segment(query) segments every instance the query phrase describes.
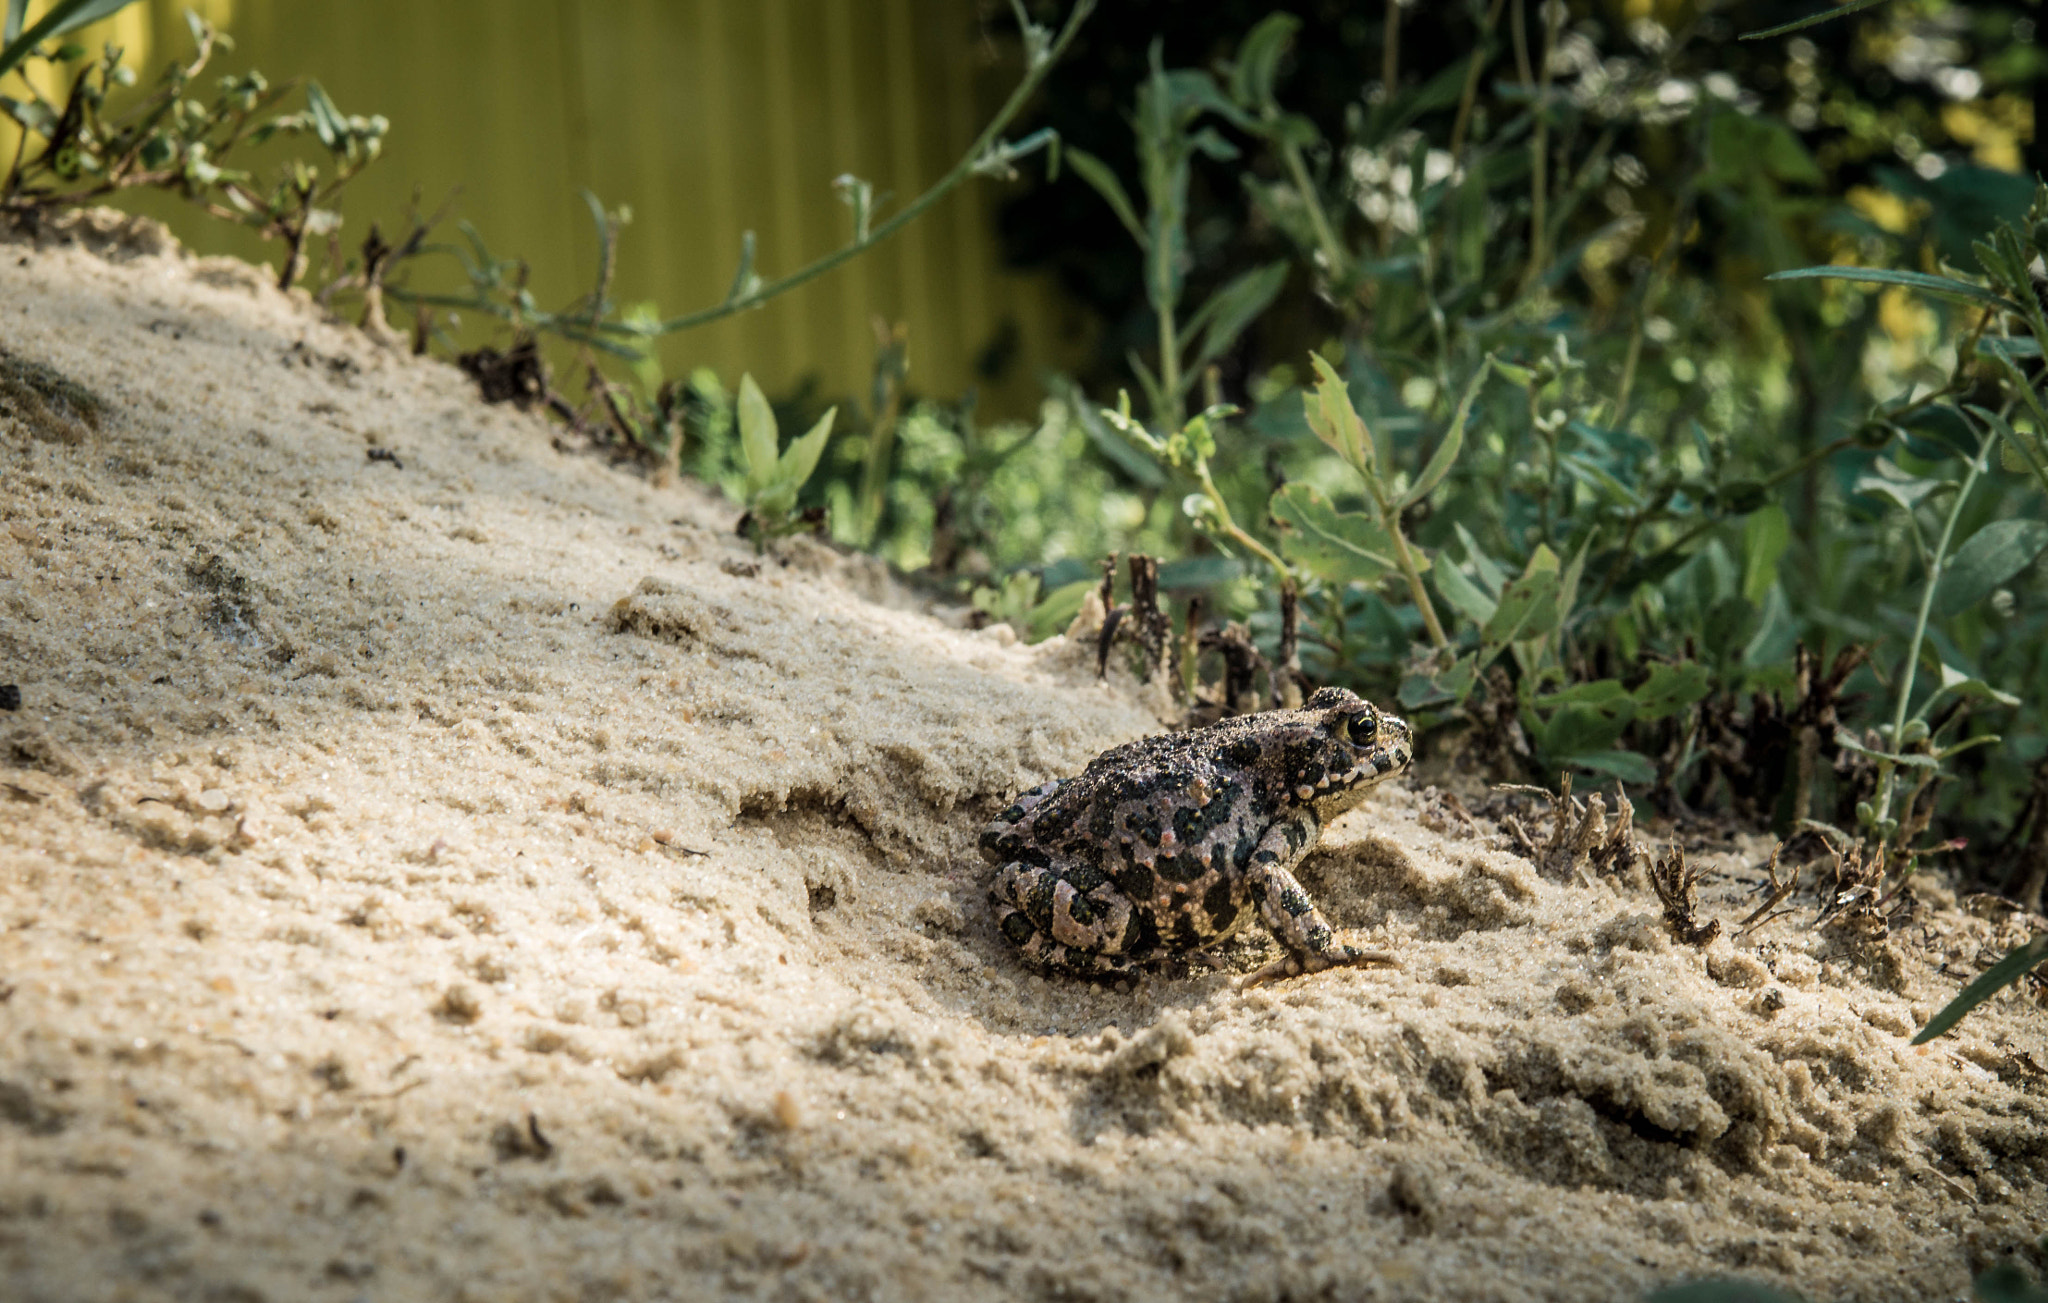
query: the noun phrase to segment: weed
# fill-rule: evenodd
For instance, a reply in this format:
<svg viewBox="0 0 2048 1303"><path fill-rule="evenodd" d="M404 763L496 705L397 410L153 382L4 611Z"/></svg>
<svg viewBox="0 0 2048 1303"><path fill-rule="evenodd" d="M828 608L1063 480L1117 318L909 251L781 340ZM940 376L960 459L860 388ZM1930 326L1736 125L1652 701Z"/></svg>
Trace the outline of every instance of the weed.
<svg viewBox="0 0 2048 1303"><path fill-rule="evenodd" d="M305 84L305 108L291 113L279 110L298 83L273 86L257 71L221 78L211 101L188 98L189 89L226 37L188 12L194 51L188 62L169 66L152 89L120 112L109 112L109 92L134 81L120 48L110 45L75 74L65 74L70 88L60 104L47 99L31 85L26 99L0 98L0 106L22 127L20 146L0 188L0 210L17 223L31 223L48 211L91 203L132 188L149 187L180 193L216 217L251 227L288 250L278 279L282 289L293 286L307 271L309 240L338 231L341 218L332 203L349 181L378 157L389 124L382 118L344 115L315 81ZM329 175L316 163L294 157L266 182L229 164L236 151L279 137L309 139L325 153ZM123 6L71 5L70 26L81 25ZM75 45L35 54L58 67L77 62L85 52ZM7 49L11 55L68 6L61 5ZM0 72L13 65L0 53Z"/></svg>
<svg viewBox="0 0 2048 1303"><path fill-rule="evenodd" d="M743 376L738 393L737 412L740 445L745 467L744 499L747 510L736 530L754 542L758 553L771 539L818 525L822 517L794 513L798 494L814 472L833 428L837 409L829 410L803 435L781 449L776 416L750 374Z"/></svg>

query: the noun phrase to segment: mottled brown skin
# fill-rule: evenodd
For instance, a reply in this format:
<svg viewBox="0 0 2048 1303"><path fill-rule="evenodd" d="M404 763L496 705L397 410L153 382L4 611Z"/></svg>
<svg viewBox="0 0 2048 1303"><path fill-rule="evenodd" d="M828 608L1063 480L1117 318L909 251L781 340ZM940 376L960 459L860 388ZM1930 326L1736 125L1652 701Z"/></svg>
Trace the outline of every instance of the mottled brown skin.
<svg viewBox="0 0 2048 1303"><path fill-rule="evenodd" d="M1146 961L1201 952L1231 935L1256 912L1288 954L1247 979L1250 984L1346 965L1393 962L1391 956L1342 944L1292 874L1330 820L1359 803L1372 786L1405 770L1412 758L1409 726L1344 689L1325 688L1302 707L1231 719L1199 730L1151 737L1102 753L1076 778L1055 780L1025 793L982 831L979 849L998 868L990 891L999 927L1031 964L1058 974L1101 977L1130 973Z"/></svg>

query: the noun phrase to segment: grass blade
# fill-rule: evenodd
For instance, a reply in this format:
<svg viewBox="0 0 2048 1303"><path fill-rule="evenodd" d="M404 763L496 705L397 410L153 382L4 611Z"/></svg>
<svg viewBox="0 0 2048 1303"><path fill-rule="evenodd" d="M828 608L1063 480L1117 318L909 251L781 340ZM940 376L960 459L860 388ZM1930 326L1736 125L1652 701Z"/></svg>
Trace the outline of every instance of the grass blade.
<svg viewBox="0 0 2048 1303"><path fill-rule="evenodd" d="M1955 279L1899 270L1829 266L1816 266L1774 273L1765 279L1776 282L1812 279L1839 279L1848 281L1905 287L1953 301L1991 307L2017 314L2024 313L2020 305L1984 287Z"/></svg>
<svg viewBox="0 0 2048 1303"><path fill-rule="evenodd" d="M2048 957L2048 934L2043 934L2017 947L1968 986L1930 1020L1910 1044L1924 1044L1944 1034L1972 1010L2002 989L2017 982Z"/></svg>
<svg viewBox="0 0 2048 1303"><path fill-rule="evenodd" d="M1789 33L1836 19L1885 2L1885 0L1849 0L1849 2L1790 22L1769 28L1742 34L1739 39L1746 40L1756 40Z"/></svg>

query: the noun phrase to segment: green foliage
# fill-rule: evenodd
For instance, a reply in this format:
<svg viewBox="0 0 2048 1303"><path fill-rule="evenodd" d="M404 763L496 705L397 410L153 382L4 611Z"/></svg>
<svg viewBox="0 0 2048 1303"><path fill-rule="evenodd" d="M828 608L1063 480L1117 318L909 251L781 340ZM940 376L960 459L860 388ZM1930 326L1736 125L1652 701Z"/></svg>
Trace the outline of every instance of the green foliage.
<svg viewBox="0 0 2048 1303"><path fill-rule="evenodd" d="M975 589L971 597L971 605L992 621L1007 622L1032 641L1039 641L1058 632L1073 621L1096 582L1087 579L1075 580L1041 596L1041 581L1036 574L1020 571L1007 576L1000 585Z"/></svg>
<svg viewBox="0 0 2048 1303"><path fill-rule="evenodd" d="M740 450L745 471L743 495L749 518L744 530L755 542L758 551L772 538L802 530L809 524L793 515L799 493L815 471L833 427L837 408L829 410L804 434L782 449L776 416L750 374L742 377L738 395L737 414Z"/></svg>
<svg viewBox="0 0 2048 1303"><path fill-rule="evenodd" d="M1153 424L1167 431L1181 428L1190 392L1205 368L1227 352L1278 296L1289 270L1283 261L1249 270L1216 290L1183 324L1177 321L1190 257L1187 224L1187 194L1196 156L1229 162L1239 151L1211 123L1215 117L1244 128L1253 125L1205 71L1167 70L1162 65L1162 41L1153 42L1149 56L1149 77L1138 89L1134 121L1146 209L1141 216L1113 171L1104 162L1077 148L1066 151L1067 164L1102 197L1144 253L1146 293L1158 325L1157 372L1133 352L1129 360L1147 398Z"/></svg>
<svg viewBox="0 0 2048 1303"><path fill-rule="evenodd" d="M1147 418L1060 389L1103 481L1146 505L1141 535L1171 559L1240 558L1239 579L1208 589L1210 609L1246 617L1277 648L1289 602L1299 599L1301 658L1310 677L1401 700L1425 732L1462 719L1477 695L1520 723L1522 777L1549 778L1562 766L1649 787L1690 804L1728 802L1781 824L1817 814L1884 844L1894 873L1955 841L1924 836L1945 809L1967 826L2014 810L2025 765L2040 755L2042 701L2018 688L2048 675L2038 558L2048 547L2048 418L2034 381L2045 328L2026 271L2044 225L1977 170L1885 181L1925 214L1900 236L1823 195L1839 156L1718 90L1669 108L1685 45L1565 65L1562 27L1543 32L1516 94L1482 93L1505 34L1481 20L1466 55L1366 95L1341 130L1290 105L1298 19L1269 14L1215 70L1174 68L1155 43L1131 101L1132 166L1069 148L1074 171L1137 251L1147 321L1120 334L1155 341L1125 358ZM1874 650L1840 687L1844 718L1810 763L1760 730L1744 738L1745 709L1801 710L1795 652ZM1897 324L1878 315L1901 292L1929 295L1942 342L1889 371ZM1059 570L1061 551L1005 546L1031 525L1005 516L981 546L991 564ZM1306 290L1317 324L1306 369L1261 352L1272 335L1299 339ZM1244 236L1220 246L1212 198L1235 189L1245 200ZM1959 247L1985 275L1942 268L1922 254ZM1747 283L1722 285L1696 270L1743 259ZM1252 369L1232 388L1212 368L1250 355ZM1985 239L1955 233L1976 212L1996 229ZM1641 151L1655 147L1662 173L1645 179ZM1833 261L1762 282L1759 271ZM1223 250L1237 270L1204 267Z"/></svg>
<svg viewBox="0 0 2048 1303"><path fill-rule="evenodd" d="M282 241L288 251L279 284L292 286L306 272L308 240L338 231L342 220L333 203L350 180L378 157L388 125L384 118L342 114L318 83L306 83L303 110L279 111L297 83L272 87L258 71L220 78L211 101L187 97L193 82L226 39L194 15L187 15L196 51L187 63L170 65L152 89L120 112L109 109L110 92L135 82L119 48L110 45L76 74L64 74L70 91L59 105L30 86L27 98L0 97L0 107L21 126L24 139L0 189L0 210L19 220L37 212L94 202L122 191L145 186L179 193L216 217L243 224ZM32 47L47 36L105 16L122 5L61 3L0 55L0 70L33 53L61 66L83 55L75 45L38 53ZM316 145L327 166L294 155L267 180L228 164L232 155L278 137ZM20 15L10 7L10 27Z"/></svg>

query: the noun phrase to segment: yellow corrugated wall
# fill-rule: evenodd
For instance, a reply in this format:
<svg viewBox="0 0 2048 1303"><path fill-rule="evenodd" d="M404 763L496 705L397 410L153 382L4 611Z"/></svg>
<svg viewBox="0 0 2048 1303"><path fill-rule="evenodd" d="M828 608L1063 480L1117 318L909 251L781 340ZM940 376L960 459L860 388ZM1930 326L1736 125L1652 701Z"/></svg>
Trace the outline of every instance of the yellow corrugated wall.
<svg viewBox="0 0 2048 1303"><path fill-rule="evenodd" d="M237 45L215 68L317 78L347 113L383 113L393 124L385 156L344 194L345 237L353 248L374 218L389 232L418 184L430 209L459 184L458 211L478 226L498 255L527 257L539 299L555 307L583 290L595 266L595 243L580 189L631 208L613 297L655 300L665 317L715 303L729 286L745 229L757 232L760 272L770 279L846 241L852 220L829 184L841 172L863 176L902 202L949 168L1013 83L1015 63L1000 62L973 0L370 0L335 6L295 0L146 0L83 34L93 49L105 38L123 43L144 82L190 46L182 11L194 6L231 32ZM914 387L949 397L976 383L975 359L1010 319L1021 347L999 387L983 387L984 411L1020 414L1036 405L1040 372L1069 358L1076 320L1045 281L1004 272L992 231L1003 184L976 179L898 237L835 273L743 317L673 338L662 349L670 373L709 364L730 382L749 369L773 392L815 374L832 394L864 393L875 346L873 317L909 325ZM145 203L197 250L277 259L274 248L160 200Z"/></svg>

